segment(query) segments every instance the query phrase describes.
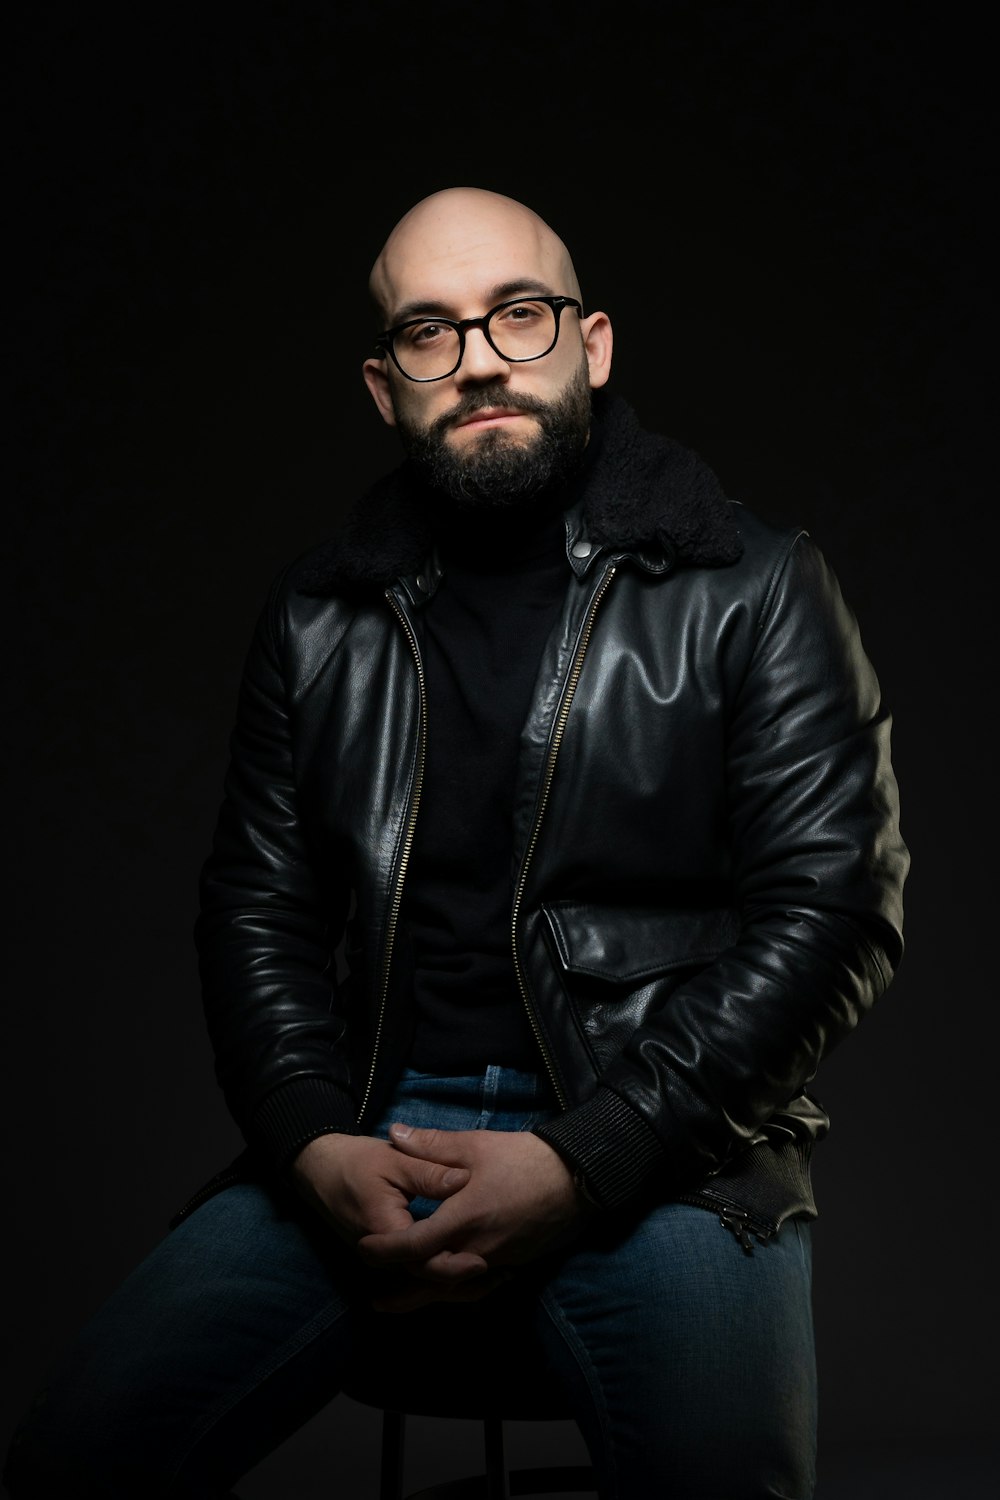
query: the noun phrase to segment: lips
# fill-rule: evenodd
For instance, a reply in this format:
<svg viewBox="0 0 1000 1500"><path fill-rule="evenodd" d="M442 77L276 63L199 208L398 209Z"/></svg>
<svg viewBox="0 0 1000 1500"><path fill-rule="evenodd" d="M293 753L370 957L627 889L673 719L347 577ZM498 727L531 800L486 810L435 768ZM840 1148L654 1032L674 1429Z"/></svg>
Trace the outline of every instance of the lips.
<svg viewBox="0 0 1000 1500"><path fill-rule="evenodd" d="M526 415L516 408L494 407L479 410L464 417L455 424L459 428L468 426L501 422Z"/></svg>

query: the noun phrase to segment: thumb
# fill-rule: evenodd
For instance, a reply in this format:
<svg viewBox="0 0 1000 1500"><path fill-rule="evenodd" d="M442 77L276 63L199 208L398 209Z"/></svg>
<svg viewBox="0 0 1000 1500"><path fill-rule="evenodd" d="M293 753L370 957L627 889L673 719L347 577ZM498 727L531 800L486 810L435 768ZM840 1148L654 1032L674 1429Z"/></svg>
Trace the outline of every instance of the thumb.
<svg viewBox="0 0 1000 1500"><path fill-rule="evenodd" d="M443 1164L417 1157L400 1163L400 1177L405 1183L408 1192L437 1200L444 1199L457 1192L467 1184L471 1174L467 1169Z"/></svg>
<svg viewBox="0 0 1000 1500"><path fill-rule="evenodd" d="M467 1156L456 1139L465 1133L432 1128L412 1127L402 1122L395 1122L389 1126L389 1137L393 1146L410 1157L418 1157L430 1161L457 1167L464 1166Z"/></svg>

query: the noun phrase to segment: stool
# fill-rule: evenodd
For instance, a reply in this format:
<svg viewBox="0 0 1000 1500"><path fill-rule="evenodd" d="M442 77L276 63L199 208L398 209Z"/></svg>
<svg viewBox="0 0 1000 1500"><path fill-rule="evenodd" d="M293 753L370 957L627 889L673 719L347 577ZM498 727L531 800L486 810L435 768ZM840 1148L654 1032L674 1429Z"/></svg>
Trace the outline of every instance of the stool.
<svg viewBox="0 0 1000 1500"><path fill-rule="evenodd" d="M573 1417L568 1405L557 1392L516 1392L471 1392L453 1384L418 1394L388 1373L354 1372L342 1385L342 1392L355 1401L383 1411L379 1500L509 1500L513 1496L566 1494L581 1491L597 1491L593 1467L566 1465L508 1470L504 1456L503 1420L567 1420ZM435 1484L406 1494L403 1489L406 1418L410 1415L481 1420L484 1428L485 1473Z"/></svg>

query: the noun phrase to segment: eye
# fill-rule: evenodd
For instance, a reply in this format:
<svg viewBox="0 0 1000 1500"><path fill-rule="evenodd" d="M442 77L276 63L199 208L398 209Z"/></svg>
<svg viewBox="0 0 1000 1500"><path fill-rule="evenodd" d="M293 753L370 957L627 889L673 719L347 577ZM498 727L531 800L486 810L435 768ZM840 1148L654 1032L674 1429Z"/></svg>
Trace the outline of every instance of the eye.
<svg viewBox="0 0 1000 1500"><path fill-rule="evenodd" d="M425 347L454 333L452 329L446 325L428 320L403 329L399 337L408 347Z"/></svg>
<svg viewBox="0 0 1000 1500"><path fill-rule="evenodd" d="M501 310L497 315L497 321L504 324L523 326L534 322L548 314L549 310L546 305L532 302L519 302Z"/></svg>

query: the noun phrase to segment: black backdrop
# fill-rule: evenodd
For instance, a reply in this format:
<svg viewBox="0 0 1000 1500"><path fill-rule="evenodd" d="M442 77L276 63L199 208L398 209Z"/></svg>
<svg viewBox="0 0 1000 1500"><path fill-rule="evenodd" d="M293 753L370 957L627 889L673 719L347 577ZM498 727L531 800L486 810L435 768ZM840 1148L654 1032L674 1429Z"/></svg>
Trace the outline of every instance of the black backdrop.
<svg viewBox="0 0 1000 1500"><path fill-rule="evenodd" d="M214 824L242 655L269 580L284 561L327 534L359 488L398 457L358 377L368 335L363 279L387 229L413 200L441 186L467 182L520 196L548 218L575 251L587 305L609 311L618 337L613 383L647 422L700 450L732 493L774 520L803 522L836 567L893 711L905 835L913 852L906 959L888 996L816 1080L835 1125L817 1160L816 1298L826 1495L879 1495L958 1494L994 1423L987 1378L995 1240L991 1232L992 1058L989 721L996 527L986 481L989 382L986 39L970 7L779 3L579 4L563 13L501 2L476 12L449 0L418 13L398 5L34 8L8 27L8 336L15 440L7 509L7 846L9 934L4 1032L6 1348L1 1441L59 1345L163 1231L171 1210L240 1144L214 1086L191 945L198 870ZM349 1464L348 1496L373 1496L371 1424L333 1408L247 1484L247 1496L330 1493L316 1460Z"/></svg>

